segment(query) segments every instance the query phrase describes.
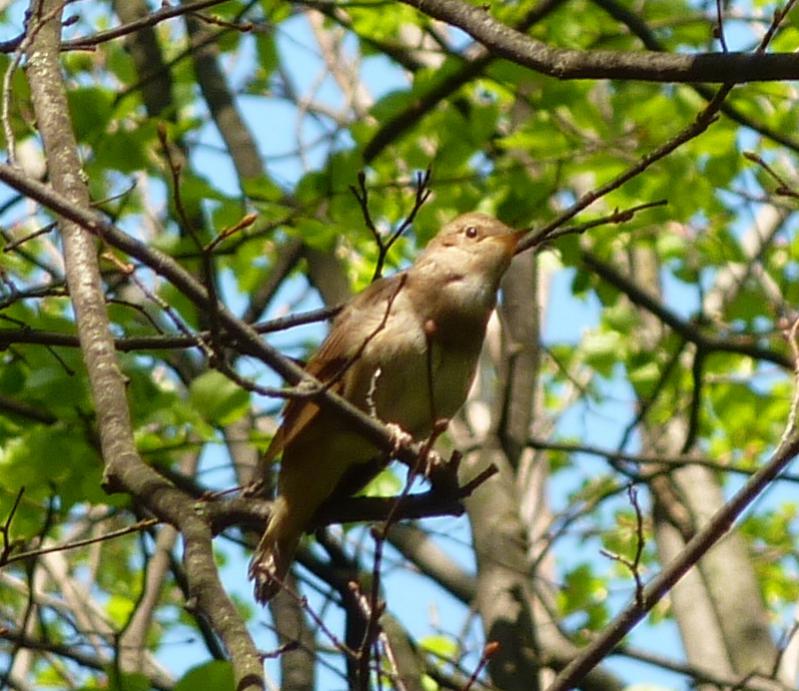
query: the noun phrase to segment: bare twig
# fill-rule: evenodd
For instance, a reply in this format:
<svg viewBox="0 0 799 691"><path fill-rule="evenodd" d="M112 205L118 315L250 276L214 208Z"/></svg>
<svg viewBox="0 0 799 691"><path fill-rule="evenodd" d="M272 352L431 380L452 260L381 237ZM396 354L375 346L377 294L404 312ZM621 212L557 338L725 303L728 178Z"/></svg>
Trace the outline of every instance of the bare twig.
<svg viewBox="0 0 799 691"><path fill-rule="evenodd" d="M102 257L116 266L119 271L130 278L144 295L148 299L159 307L176 328L180 332L187 338L193 339L195 345L201 349L210 358L212 354L210 348L199 334L192 334L190 329L171 305L154 293L141 281L136 277L133 266L122 261L111 252L107 251L102 254Z"/></svg>
<svg viewBox="0 0 799 691"><path fill-rule="evenodd" d="M124 528L108 532L102 535L52 546L19 553L4 561L0 555L0 564L8 564L29 559L43 554L64 551L110 540L122 536L141 531L158 524L160 519L153 518L149 519L144 519Z"/></svg>
<svg viewBox="0 0 799 691"><path fill-rule="evenodd" d="M615 554L601 548L600 553L607 557L624 565L631 573L635 581L635 602L638 607L643 607L643 585L640 572L641 559L645 545L645 539L643 531L643 516L638 502L637 491L633 485L629 485L627 489L629 499L635 513L636 523L636 549L632 561L620 554Z"/></svg>
<svg viewBox="0 0 799 691"><path fill-rule="evenodd" d="M229 0L198 0L197 2L175 5L163 4L160 9L135 21L108 30L102 31L90 36L81 37L62 42L62 50L84 50L138 31L146 27L154 26L163 21L182 15L196 12L209 7L227 2Z"/></svg>
<svg viewBox="0 0 799 691"><path fill-rule="evenodd" d="M56 227L56 223L49 223L44 226L24 236L4 245L3 252L9 252L17 248L23 244L39 236L53 231Z"/></svg>
<svg viewBox="0 0 799 691"><path fill-rule="evenodd" d="M643 172L656 162L666 157L685 143L703 133L718 117L718 111L734 85L728 83L722 86L703 110L699 112L693 121L665 143L641 157L637 162L603 185L582 195L577 201L547 224L526 236L517 246L516 253L522 252L543 242L558 228L588 206Z"/></svg>
<svg viewBox="0 0 799 691"><path fill-rule="evenodd" d="M531 448L565 452L570 453L581 453L605 458L612 463L614 469L619 470L620 463L633 463L639 465L652 465L669 466L673 468L694 465L720 472L732 473L749 476L756 472L756 468L746 468L730 465L720 460L690 455L666 456L653 455L645 456L621 452L589 445L552 442L537 438L530 438L527 443ZM799 475L782 473L778 480L795 483L799 483ZM653 476L649 473L642 473L642 481L649 479Z"/></svg>
<svg viewBox="0 0 799 691"><path fill-rule="evenodd" d="M623 210L615 209L612 213L584 223L556 230L537 243L532 245L540 250L552 243L554 240L567 235L583 234L588 230L602 225L611 224L619 224L628 222L640 211L669 204L667 200L659 200L652 202L645 203Z"/></svg>
<svg viewBox="0 0 799 691"><path fill-rule="evenodd" d="M495 641L488 641L485 645L478 664L473 671L461 691L470 691L477 680L480 674L487 664L492 656L497 653L501 645Z"/></svg>
<svg viewBox="0 0 799 691"><path fill-rule="evenodd" d="M213 253L217 246L230 237L242 230L250 226L257 220L258 216L256 213L248 213L237 222L231 226L224 229L202 249L205 253Z"/></svg>
<svg viewBox="0 0 799 691"><path fill-rule="evenodd" d="M201 331L196 334L180 336L171 334L122 338L115 339L114 344L117 351L130 352L140 350L152 350L197 347L197 338L204 340L210 337L210 331ZM50 346L79 347L78 337L73 335L35 330L22 325L21 329L0 329L0 349L15 343L24 343ZM342 306L333 306L282 317L252 325L253 330L260 334L271 333L331 318L340 310ZM51 294L49 289L36 290L35 296L45 296ZM227 346L236 347L240 344L232 337ZM20 293L20 297L32 297L25 293Z"/></svg>
<svg viewBox="0 0 799 691"><path fill-rule="evenodd" d="M9 556L14 547L13 543L10 539L10 527L23 495L26 487L22 486L18 491L14 501L4 523L0 528L0 535L2 535L3 546L0 552L0 565L8 564L11 560Z"/></svg>
<svg viewBox="0 0 799 691"><path fill-rule="evenodd" d="M722 4L722 0L716 0L716 24L714 28L714 35L719 41L724 53L728 53L728 47L726 41L724 29L723 11Z"/></svg>
<svg viewBox="0 0 799 691"><path fill-rule="evenodd" d="M191 12L191 16L207 24L213 25L243 33L249 33L254 29L254 25L250 22L231 21L227 21L219 17L195 11L196 12Z"/></svg>
<svg viewBox="0 0 799 691"><path fill-rule="evenodd" d="M322 617L310 606L306 597L300 595L291 588L288 584L282 583L281 590L287 593L308 615L319 629L328 639L334 647L352 659L357 659L357 651L353 650L342 641L325 623Z"/></svg>
<svg viewBox="0 0 799 691"><path fill-rule="evenodd" d="M429 188L431 177L431 170L429 166L424 173L420 172L416 174L415 193L415 200L411 210L399 225L396 230L391 233L388 239L384 241L371 216L368 203L368 189L366 185L366 176L362 170L358 175L358 187L350 186L350 190L355 197L362 211L365 224L370 231L378 247L378 257L372 279L372 283L381 277L386 257L391 247L412 224L419 210L429 197L431 193Z"/></svg>
<svg viewBox="0 0 799 691"><path fill-rule="evenodd" d="M790 197L795 199L799 199L799 193L793 185L791 185L768 164L763 160L761 156L754 152L746 150L743 154L745 158L757 164L771 177L779 184L773 192L778 195Z"/></svg>
<svg viewBox="0 0 799 691"><path fill-rule="evenodd" d="M183 203L181 184L181 178L183 167L183 161L177 160L173 153L167 134L167 127L162 121L157 128L158 137L168 168L172 182L172 194L176 212L181 222L181 227L189 234L197 249L201 251L205 248Z"/></svg>

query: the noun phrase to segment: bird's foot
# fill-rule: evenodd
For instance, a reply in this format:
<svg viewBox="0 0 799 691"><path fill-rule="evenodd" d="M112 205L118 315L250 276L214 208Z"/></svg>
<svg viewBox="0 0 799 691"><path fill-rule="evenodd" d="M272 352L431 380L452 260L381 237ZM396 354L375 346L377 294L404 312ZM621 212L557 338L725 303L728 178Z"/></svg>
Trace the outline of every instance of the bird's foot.
<svg viewBox="0 0 799 691"><path fill-rule="evenodd" d="M446 430L449 424L449 419L445 418L438 418L433 424L431 433L425 441L420 452L420 457L423 461L423 475L428 480L446 464L438 453L432 450L437 440Z"/></svg>
<svg viewBox="0 0 799 691"><path fill-rule="evenodd" d="M253 582L255 601L262 605L266 605L277 593L282 588L282 583L278 580L269 572L265 570L255 569L250 569L250 577Z"/></svg>
<svg viewBox="0 0 799 691"><path fill-rule="evenodd" d="M412 436L395 423L387 423L385 425L389 432L393 446L392 447L392 454L396 454L401 448L408 446L413 443L414 440Z"/></svg>
<svg viewBox="0 0 799 691"><path fill-rule="evenodd" d="M253 556L249 566L248 575L253 582L255 600L264 606L283 586L282 579L278 576L274 556L270 554L259 553Z"/></svg>
<svg viewBox="0 0 799 691"><path fill-rule="evenodd" d="M241 492L241 497L249 498L261 496L265 492L266 484L263 479L259 479L250 482L242 487Z"/></svg>

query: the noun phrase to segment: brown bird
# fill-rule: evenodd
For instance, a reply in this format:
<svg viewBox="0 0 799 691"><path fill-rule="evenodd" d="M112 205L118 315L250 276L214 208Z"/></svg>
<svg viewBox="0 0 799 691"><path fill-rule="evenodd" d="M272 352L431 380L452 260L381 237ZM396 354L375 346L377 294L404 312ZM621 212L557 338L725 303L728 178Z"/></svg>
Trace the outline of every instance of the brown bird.
<svg viewBox="0 0 799 691"><path fill-rule="evenodd" d="M397 427L417 440L427 437L440 419L450 419L464 403L472 382L490 314L495 306L500 279L508 267L523 231L515 231L488 215L472 211L446 224L408 270L376 281L351 300L333 322L330 333L306 367L308 372L359 408ZM295 398L286 404L283 421L263 459L263 473L282 454L276 498L267 527L250 563L249 576L254 580L256 600L264 603L280 589L301 537L324 501L331 495L348 473L380 455L378 449L352 429L340 412Z"/></svg>

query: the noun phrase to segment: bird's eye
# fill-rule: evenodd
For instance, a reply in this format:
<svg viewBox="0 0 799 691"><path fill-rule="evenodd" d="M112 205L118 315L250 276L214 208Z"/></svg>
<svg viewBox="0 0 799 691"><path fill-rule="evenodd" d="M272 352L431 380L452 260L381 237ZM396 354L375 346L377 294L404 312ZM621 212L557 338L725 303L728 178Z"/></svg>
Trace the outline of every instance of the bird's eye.
<svg viewBox="0 0 799 691"><path fill-rule="evenodd" d="M474 226L469 226L465 228L465 235L469 238L473 238L477 237L478 233L478 229Z"/></svg>

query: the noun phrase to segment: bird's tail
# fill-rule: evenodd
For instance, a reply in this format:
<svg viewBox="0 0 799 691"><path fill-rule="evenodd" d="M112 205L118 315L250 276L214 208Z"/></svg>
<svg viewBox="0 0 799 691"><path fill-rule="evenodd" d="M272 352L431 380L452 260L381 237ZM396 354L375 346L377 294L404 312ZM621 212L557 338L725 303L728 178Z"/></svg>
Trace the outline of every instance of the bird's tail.
<svg viewBox="0 0 799 691"><path fill-rule="evenodd" d="M263 604L269 601L282 587L301 537L303 531L296 528L289 519L288 507L283 497L278 497L274 503L268 526L255 550L249 566L249 578L253 580L255 599Z"/></svg>

